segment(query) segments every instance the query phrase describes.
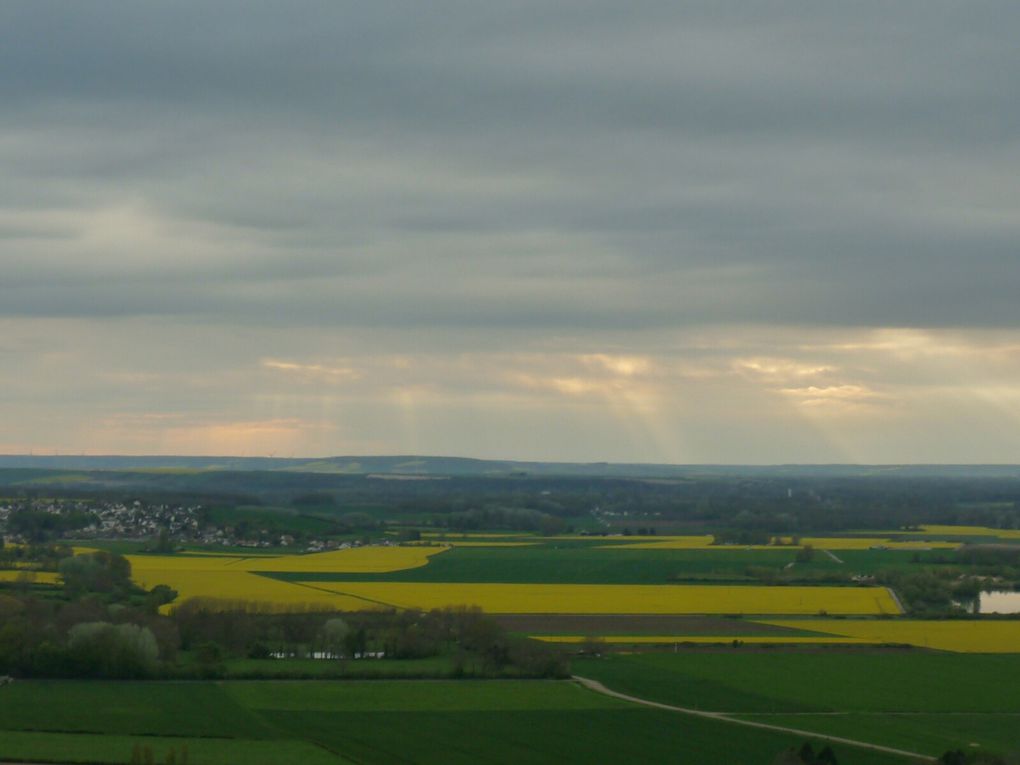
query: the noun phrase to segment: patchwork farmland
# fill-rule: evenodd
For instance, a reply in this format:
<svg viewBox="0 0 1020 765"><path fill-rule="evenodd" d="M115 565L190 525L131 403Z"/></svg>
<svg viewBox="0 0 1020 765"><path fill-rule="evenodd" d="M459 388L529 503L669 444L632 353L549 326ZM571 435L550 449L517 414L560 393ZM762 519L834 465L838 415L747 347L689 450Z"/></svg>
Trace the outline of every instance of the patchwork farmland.
<svg viewBox="0 0 1020 765"><path fill-rule="evenodd" d="M913 532L804 538L775 537L770 545L720 545L709 536L647 538L572 536L547 537L510 533L424 534L420 543L371 545L310 554L241 553L192 548L172 555L128 554L133 580L145 590L162 584L174 590L175 598L161 607L165 613L198 598L211 607L230 608L242 602L271 610L379 611L474 606L495 616L510 629L551 643L574 644L594 639L617 645L658 645L733 643L773 645L900 644L947 651L1009 653L1020 647L1020 621L928 621L906 613L894 587L874 583L870 572L903 570L944 556L974 537L1010 542L1012 533L981 527L953 527L924 526ZM0 581L57 586L59 576L51 571L0 570ZM769 583L754 578L761 569L797 575L796 582ZM849 571L860 572L859 582L828 583ZM801 553L811 542L821 545L810 558Z"/></svg>
<svg viewBox="0 0 1020 765"><path fill-rule="evenodd" d="M375 544L304 555L192 548L168 554L128 553L133 581L147 591L164 584L175 596L159 608L167 614L199 604L205 609L273 614L404 613L477 605L504 629L570 653L574 680L445 680L462 671L452 655L348 665L304 659L233 659L223 665L226 682L118 683L21 680L0 690L0 759L26 762L115 763L186 757L189 763L435 763L668 762L687 750L696 761L770 764L779 752L831 746L849 763L917 763L960 745L1010 752L1018 709L1011 689L1020 678L1020 621L1005 619L920 619L906 609L894 586L874 581L874 571L904 571L938 561L964 544L961 537L994 535L991 529L968 528L957 538L948 526L906 534L809 538L814 542L778 537L769 545L723 545L703 536L643 538L488 534L425 536L415 544ZM4 572L9 587L59 588L61 574L24 568ZM297 673L322 680L314 684L286 681ZM375 681L354 679L370 669ZM275 682L229 679L277 677ZM778 579L763 578L761 571L779 572Z"/></svg>
<svg viewBox="0 0 1020 765"><path fill-rule="evenodd" d="M800 547L781 537L771 545L731 546L710 544L711 537L676 537L636 542L629 538L547 537L479 534L432 536L423 544L374 546L303 555L188 554L128 556L135 579L144 588L166 583L177 592L177 600L162 607L167 611L194 597L228 603L246 601L277 609L314 608L348 611L379 609L427 609L474 605L529 634L551 642L575 643L594 638L617 644L658 644L730 642L773 644L907 644L943 650L1009 652L1020 638L1020 622L927 622L907 618L893 588L868 584L832 586L824 583L830 572L895 568L960 547L959 540L945 539L946 528L931 529L938 539L903 539L903 535L815 538L826 546L809 560L797 560ZM769 566L818 578L819 584L770 584L748 582L747 571Z"/></svg>

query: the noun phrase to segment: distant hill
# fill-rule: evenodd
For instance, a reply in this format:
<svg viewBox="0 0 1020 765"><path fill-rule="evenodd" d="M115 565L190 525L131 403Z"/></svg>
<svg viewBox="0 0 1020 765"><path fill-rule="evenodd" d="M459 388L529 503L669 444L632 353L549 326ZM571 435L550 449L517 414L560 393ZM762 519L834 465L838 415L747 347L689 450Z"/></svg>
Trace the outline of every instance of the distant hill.
<svg viewBox="0 0 1020 765"><path fill-rule="evenodd" d="M29 469L99 471L187 472L224 471L235 472L268 471L346 475L438 476L463 477L507 477L520 476L691 479L710 477L882 477L924 478L939 477L966 478L1020 478L1020 465L780 465L758 466L736 465L680 465L645 463L581 463L493 460L437 456L342 456L310 459L263 457L126 456L0 455L0 469Z"/></svg>

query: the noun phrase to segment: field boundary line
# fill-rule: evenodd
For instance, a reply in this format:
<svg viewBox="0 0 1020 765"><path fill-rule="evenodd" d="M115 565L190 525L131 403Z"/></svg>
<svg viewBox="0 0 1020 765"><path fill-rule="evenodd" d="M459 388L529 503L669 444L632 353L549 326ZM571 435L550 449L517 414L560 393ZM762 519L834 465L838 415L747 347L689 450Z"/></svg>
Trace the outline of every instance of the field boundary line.
<svg viewBox="0 0 1020 765"><path fill-rule="evenodd" d="M288 583L298 586L333 595L340 595L391 608L406 610L412 610L412 607L404 606L375 599L360 595L336 590L332 590L309 583L297 581L292 581Z"/></svg>
<svg viewBox="0 0 1020 765"><path fill-rule="evenodd" d="M893 600L900 610L900 614L906 614L907 612L903 605L903 604L898 595L892 587L886 587L886 588Z"/></svg>
<svg viewBox="0 0 1020 765"><path fill-rule="evenodd" d="M834 561L839 564L843 564L846 562L827 549L823 549L822 552L823 552Z"/></svg>
<svg viewBox="0 0 1020 765"><path fill-rule="evenodd" d="M571 675L573 680L589 690L626 701L651 707L734 724L791 734L882 752L929 762L936 762L936 757L877 744L799 729L732 717L725 713L675 706L633 696L612 690L596 680L575 675Z"/></svg>

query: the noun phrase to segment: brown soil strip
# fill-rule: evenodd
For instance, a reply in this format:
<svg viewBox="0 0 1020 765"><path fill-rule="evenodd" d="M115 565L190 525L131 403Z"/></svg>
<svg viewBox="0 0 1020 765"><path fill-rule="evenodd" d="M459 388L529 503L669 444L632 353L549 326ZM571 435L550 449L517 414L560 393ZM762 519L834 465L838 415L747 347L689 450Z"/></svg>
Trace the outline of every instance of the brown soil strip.
<svg viewBox="0 0 1020 765"><path fill-rule="evenodd" d="M531 634L596 635L689 635L738 636L759 635L791 636L802 633L787 628L740 619L662 614L637 614L498 614L491 617L509 631Z"/></svg>

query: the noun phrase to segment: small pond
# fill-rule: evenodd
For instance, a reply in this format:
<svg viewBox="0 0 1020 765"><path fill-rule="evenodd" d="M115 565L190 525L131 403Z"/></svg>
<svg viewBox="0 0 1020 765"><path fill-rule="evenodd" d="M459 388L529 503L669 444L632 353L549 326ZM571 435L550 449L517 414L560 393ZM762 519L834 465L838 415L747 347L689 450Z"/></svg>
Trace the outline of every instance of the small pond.
<svg viewBox="0 0 1020 765"><path fill-rule="evenodd" d="M1020 591L994 591L990 592L983 592L976 598L960 604L974 613L988 614L992 613L1009 614L1020 613Z"/></svg>

